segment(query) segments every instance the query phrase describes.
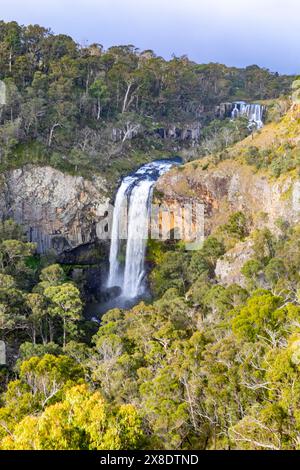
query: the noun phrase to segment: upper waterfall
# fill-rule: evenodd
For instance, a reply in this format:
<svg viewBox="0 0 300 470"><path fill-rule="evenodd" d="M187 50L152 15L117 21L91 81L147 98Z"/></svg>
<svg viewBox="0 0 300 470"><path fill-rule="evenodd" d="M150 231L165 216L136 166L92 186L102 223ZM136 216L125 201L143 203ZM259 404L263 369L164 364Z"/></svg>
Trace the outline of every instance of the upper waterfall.
<svg viewBox="0 0 300 470"><path fill-rule="evenodd" d="M122 181L116 196L112 223L110 253L109 260L110 265L108 278L107 287L119 286L122 290L122 297L129 299L133 299L141 295L145 292L145 268L144 264L146 247L148 236L148 225L152 197L153 187L157 179L171 168L174 164L179 163L178 159L171 160L160 160L144 165L131 175L124 178ZM121 258L125 254L125 262Z"/></svg>
<svg viewBox="0 0 300 470"><path fill-rule="evenodd" d="M241 116L246 116L249 121L249 126L255 124L257 129L263 128L263 116L265 107L260 104L249 104L243 101L238 101L233 103L233 108L230 116L234 119Z"/></svg>

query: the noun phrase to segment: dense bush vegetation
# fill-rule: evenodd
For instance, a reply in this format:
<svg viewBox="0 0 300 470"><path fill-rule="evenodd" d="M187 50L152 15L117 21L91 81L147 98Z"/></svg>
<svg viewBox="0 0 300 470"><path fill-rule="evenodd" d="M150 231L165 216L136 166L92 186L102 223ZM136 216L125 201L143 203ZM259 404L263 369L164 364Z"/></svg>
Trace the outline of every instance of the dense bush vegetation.
<svg viewBox="0 0 300 470"><path fill-rule="evenodd" d="M251 233L254 255L243 267L246 289L236 285L222 287L215 278L214 267L229 241L242 240L250 234L247 219L241 212L231 215L227 224L219 228L214 236L208 238L200 251L186 253L182 245L150 243L148 258L153 265L151 280L155 298L152 304L141 303L128 311L112 310L104 315L99 329L81 321L82 301L78 288L68 279L59 265L48 265L41 259L33 264L34 246L23 241L21 231L12 221L2 224L0 252L0 332L7 345L10 357L19 358L1 369L2 393L0 416L0 448L5 449L121 449L144 448L175 449L298 449L299 407L300 402L299 381L300 257L299 226L290 227L278 221L279 232L275 237L267 228Z"/></svg>
<svg viewBox="0 0 300 470"><path fill-rule="evenodd" d="M192 121L199 121L202 126L214 118L214 107L222 102L238 99L258 100L277 97L290 91L292 77L280 76L253 65L244 69L231 68L218 64L200 65L190 61L187 57L175 57L168 62L151 51L140 51L131 45L112 47L105 51L101 45L79 46L67 35L55 35L48 29L35 25L24 27L15 22L5 23L0 23L0 79L6 83L6 104L0 111L0 165L4 168L30 162L54 165L72 171L89 169L109 172L111 164L115 172L129 165L123 155L131 155L133 163L140 163L141 151L145 160L145 151L174 151L174 143L170 146L154 135L152 130L176 125L180 128ZM205 133L204 151L216 149L215 126L211 126ZM227 143L234 141L239 130L230 125L228 131L224 128L221 141Z"/></svg>
<svg viewBox="0 0 300 470"><path fill-rule="evenodd" d="M37 256L35 245L26 241L21 227L8 220L0 223L0 338L6 345L8 363L0 367L0 449L280 449L299 449L300 359L300 225L292 227L279 220L276 236L267 229L251 231L251 219L241 211L229 216L226 224L217 228L198 251L187 252L183 243L149 241L147 259L152 269L149 278L153 299L126 310L113 309L104 315L100 325L84 319L84 299L81 288L51 256ZM14 22L0 22L0 78L6 83L7 101L0 111L0 165L2 169L28 162L49 164L73 171L122 171L146 157L144 152L168 149L152 134L155 129L199 120L204 127L198 155L212 154L216 160L231 157L225 148L246 135L245 120L215 120L211 109L225 101L239 99L263 100L288 93L292 79L252 66L245 69L229 68L219 64L198 65L182 57L167 61L149 51L140 52L132 46L113 47L106 51L98 44L80 48L69 36L56 35L38 26L23 27ZM271 168L275 176L299 167L298 117L287 122L285 134L264 149L252 145L242 149L238 158L260 169ZM252 239L253 256L242 268L243 284L224 287L215 277L216 263L235 243ZM298 96L298 84L294 88L294 101ZM281 119L281 109L271 111Z"/></svg>
<svg viewBox="0 0 300 470"><path fill-rule="evenodd" d="M262 150L254 146L247 149L244 157L247 164L254 165L258 169L269 169L273 175L277 177L292 170L300 168L300 143L292 142L284 145L275 145L267 149Z"/></svg>

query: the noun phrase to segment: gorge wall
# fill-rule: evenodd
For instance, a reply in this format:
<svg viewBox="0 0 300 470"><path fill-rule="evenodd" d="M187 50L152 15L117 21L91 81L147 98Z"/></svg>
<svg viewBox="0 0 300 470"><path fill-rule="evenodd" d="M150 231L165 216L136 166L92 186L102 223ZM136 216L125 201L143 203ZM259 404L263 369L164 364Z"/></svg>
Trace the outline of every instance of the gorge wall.
<svg viewBox="0 0 300 470"><path fill-rule="evenodd" d="M200 164L191 163L186 165L182 170L175 169L160 178L156 186L159 195L166 204L182 204L197 201L205 205L205 231L208 236L216 226L226 222L230 213L241 211L245 212L251 220L253 227L267 226L274 230L276 229L276 221L280 218L290 223L300 222L300 212L297 200L297 193L299 189L299 184L295 174L286 175L277 179L273 178L266 174L255 172L252 167L233 160L229 160L202 170Z"/></svg>
<svg viewBox="0 0 300 470"><path fill-rule="evenodd" d="M158 127L153 126L152 130L145 130L143 126L138 124L132 126L132 130L126 130L115 127L112 129L111 138L113 142L120 142L124 139L125 135L127 140L131 140L140 135L145 137L149 136L166 141L176 142L179 144L185 144L193 146L199 144L202 134L202 129L210 122L217 119L223 120L227 118L237 118L243 116L248 117L249 121L258 123L258 127L262 127L262 121L266 115L266 108L260 104L252 104L241 101L236 102L231 102L221 103L218 105L211 106L198 105L194 111L194 119L183 122L161 122Z"/></svg>
<svg viewBox="0 0 300 470"><path fill-rule="evenodd" d="M107 211L109 204L108 186L106 181L98 176L90 180L65 174L50 167L30 166L6 172L0 176L0 218L11 218L24 225L28 232L28 239L37 243L39 252L44 252L51 248L60 253L107 237ZM300 185L294 173L275 179L261 172L255 172L254 168L230 159L219 164L201 168L201 163L192 162L179 169L175 168L160 178L156 185L156 197L169 205L196 202L205 203L205 234L210 234L215 227L226 222L229 214L238 211L245 211L254 227L267 226L276 231L276 221L280 218L290 223L300 222L300 212L297 197Z"/></svg>
<svg viewBox="0 0 300 470"><path fill-rule="evenodd" d="M253 168L233 160L229 160L207 169L195 168L195 163L188 164L181 170L175 169L160 178L156 187L158 201L169 207L171 211L180 205L196 202L204 204L205 216L204 224L205 234L209 236L218 226L227 222L230 214L241 211L246 214L251 229L267 227L274 233L279 231L277 223L279 219L293 225L300 222L300 181L295 171L276 179L260 172L255 172ZM218 260L216 267L216 275L222 285L229 285L235 283L245 287L245 280L241 273L241 269L246 262L254 256L251 238L239 243Z"/></svg>
<svg viewBox="0 0 300 470"><path fill-rule="evenodd" d="M293 109L277 124L269 124L255 134L238 143L228 151L229 159L216 163L216 159L210 157L189 163L179 168L174 168L159 179L156 185L155 195L156 201L172 206L197 202L205 204L205 236L209 235L220 225L226 223L230 214L239 211L245 212L251 228L269 227L273 232L278 230L277 222L280 218L292 225L300 222L300 185L297 167L293 170L285 172L277 179L265 170L257 170L255 166L248 166L241 155L249 147L256 146L259 150L270 149L273 153L282 148L288 143L289 147L297 149L299 142L299 109ZM107 217L112 190L112 181L108 182L102 176L95 176L88 180L82 177L65 174L48 166L39 166L27 165L20 169L7 171L0 176L0 219L11 218L26 228L29 240L37 243L38 251L43 253L51 249L63 257L63 262L76 265L83 254L89 250L91 261L83 264L100 264L94 259L93 244L105 246L105 252L99 256L107 263L111 220ZM219 274L224 283L235 271L238 278L241 263L251 255L251 247L244 245L236 248L227 264L222 259L218 264ZM282 159L286 158L286 153L282 151Z"/></svg>
<svg viewBox="0 0 300 470"><path fill-rule="evenodd" d="M23 225L27 231L29 240L37 243L38 252L43 253L50 249L59 254L67 250L73 249L81 245L91 243L105 236L105 226L103 222L109 202L107 194L107 182L102 178L97 176L90 181L78 176L71 176L49 167L40 167L29 165L23 168L5 172L0 177L0 219L11 218Z"/></svg>

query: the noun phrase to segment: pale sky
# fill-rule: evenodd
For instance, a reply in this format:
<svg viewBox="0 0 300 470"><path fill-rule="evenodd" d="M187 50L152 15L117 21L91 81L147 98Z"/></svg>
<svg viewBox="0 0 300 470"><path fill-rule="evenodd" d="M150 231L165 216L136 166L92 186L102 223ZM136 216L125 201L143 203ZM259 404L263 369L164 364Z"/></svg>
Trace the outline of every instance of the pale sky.
<svg viewBox="0 0 300 470"><path fill-rule="evenodd" d="M300 73L300 0L49 0L1 0L0 18L6 21L15 20L22 24L39 24L50 28L56 33L64 33L70 35L81 44L96 42L102 44L106 48L112 45L133 44L141 49L152 49L159 55L169 59L173 53L178 56L186 54L193 60L201 63L216 62L234 66L243 66L255 64L283 73Z"/></svg>

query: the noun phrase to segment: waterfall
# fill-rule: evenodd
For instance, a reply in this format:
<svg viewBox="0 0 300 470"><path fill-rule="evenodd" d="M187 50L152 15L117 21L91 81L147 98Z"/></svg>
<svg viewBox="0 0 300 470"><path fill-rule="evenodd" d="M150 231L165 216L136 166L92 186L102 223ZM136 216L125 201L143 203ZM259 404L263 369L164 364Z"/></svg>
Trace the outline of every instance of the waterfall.
<svg viewBox="0 0 300 470"><path fill-rule="evenodd" d="M146 179L141 181L134 188L131 194L128 221L128 237L126 251L126 257L123 290L126 297L130 298L134 298L143 293L144 265L145 252L148 235L148 224L151 194L154 181Z"/></svg>
<svg viewBox="0 0 300 470"><path fill-rule="evenodd" d="M179 163L178 159L171 160L160 160L144 165L131 175L124 178L122 181L116 196L112 223L110 253L109 260L110 265L107 286L108 287L120 286L122 290L122 296L127 299L133 299L143 294L145 290L145 285L144 281L145 275L145 254L148 236L148 224L152 197L153 187L157 179L174 165ZM122 240L126 240L126 247L125 264L120 262Z"/></svg>
<svg viewBox="0 0 300 470"><path fill-rule="evenodd" d="M124 221L124 216L126 219L127 202L126 193L130 187L130 185L134 183L135 179L131 177L128 177L123 180L119 189L116 196L114 210L114 214L112 226L111 237L110 252L109 259L110 267L107 285L109 287L117 286L122 287L122 275L120 267L119 256L120 243L122 238L122 234Z"/></svg>
<svg viewBox="0 0 300 470"><path fill-rule="evenodd" d="M249 128L255 123L257 129L263 128L263 120L264 106L257 104L248 104L242 101L233 103L234 107L231 113L232 119L242 116L246 116L249 121Z"/></svg>
<svg viewBox="0 0 300 470"><path fill-rule="evenodd" d="M234 105L234 109L232 111L232 117L233 119L239 117L240 113L240 109L239 111L238 106L236 102Z"/></svg>

